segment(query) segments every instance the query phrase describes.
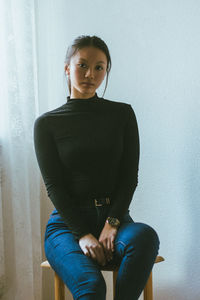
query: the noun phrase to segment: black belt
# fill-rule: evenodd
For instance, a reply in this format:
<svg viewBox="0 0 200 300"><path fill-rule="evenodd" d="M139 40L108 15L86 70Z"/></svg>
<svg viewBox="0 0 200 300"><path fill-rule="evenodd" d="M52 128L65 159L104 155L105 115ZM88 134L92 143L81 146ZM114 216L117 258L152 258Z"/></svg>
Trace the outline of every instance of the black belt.
<svg viewBox="0 0 200 300"><path fill-rule="evenodd" d="M108 205L112 204L111 203L111 201L110 197L99 197L97 198L98 197L94 198L81 199L77 201L76 202L77 205L91 207L98 207Z"/></svg>
<svg viewBox="0 0 200 300"><path fill-rule="evenodd" d="M104 197L100 198L94 198L95 207L96 206L110 205L110 198L108 197Z"/></svg>

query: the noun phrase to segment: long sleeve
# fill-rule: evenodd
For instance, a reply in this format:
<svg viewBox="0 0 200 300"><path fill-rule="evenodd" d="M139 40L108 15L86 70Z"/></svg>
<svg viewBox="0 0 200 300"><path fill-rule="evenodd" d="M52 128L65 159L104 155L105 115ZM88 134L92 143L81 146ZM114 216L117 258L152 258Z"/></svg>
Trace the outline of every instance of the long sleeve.
<svg viewBox="0 0 200 300"><path fill-rule="evenodd" d="M86 224L78 209L74 204L73 199L69 193L69 190L65 180L64 182L64 172L63 165L60 160L59 154L54 140L52 135L48 127L45 117L40 117L35 121L34 128L34 142L36 155L39 166L49 197L61 216L72 231L74 235L77 239L86 234L89 233L89 229Z"/></svg>
<svg viewBox="0 0 200 300"><path fill-rule="evenodd" d="M108 100L96 96L88 99L69 99L67 103L51 111L47 112L36 119L34 126L34 142L36 155L42 176L47 190L47 194L66 224L77 239L86 234L91 232L91 225L81 212L81 206L94 205L94 199L100 197L111 197L111 203L109 216L114 217L121 218L129 206L135 189L137 185L137 181L139 154L139 140L137 122L134 112L130 104Z"/></svg>
<svg viewBox="0 0 200 300"><path fill-rule="evenodd" d="M134 111L129 103L128 108L128 118L126 126L125 124L124 135L123 152L121 158L118 174L114 191L112 195L113 199L111 208L109 212L109 216L118 218L120 221L120 219L128 208L132 199L135 190L138 183L138 176L139 154L139 136L137 122Z"/></svg>

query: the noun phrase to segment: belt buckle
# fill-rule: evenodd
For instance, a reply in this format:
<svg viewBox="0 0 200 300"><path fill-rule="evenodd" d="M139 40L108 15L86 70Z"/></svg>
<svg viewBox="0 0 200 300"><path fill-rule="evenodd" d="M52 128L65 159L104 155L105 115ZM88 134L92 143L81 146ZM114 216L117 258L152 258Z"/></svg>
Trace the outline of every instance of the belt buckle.
<svg viewBox="0 0 200 300"><path fill-rule="evenodd" d="M98 203L98 200L97 199L93 199L95 200L95 206L103 206L103 204L102 203ZM110 204L110 198L109 197L105 197L106 203L107 205Z"/></svg>
<svg viewBox="0 0 200 300"><path fill-rule="evenodd" d="M97 199L93 199L95 200L95 206L102 206L104 204L98 204L98 203Z"/></svg>
<svg viewBox="0 0 200 300"><path fill-rule="evenodd" d="M106 204L110 204L110 198L108 197L106 197Z"/></svg>

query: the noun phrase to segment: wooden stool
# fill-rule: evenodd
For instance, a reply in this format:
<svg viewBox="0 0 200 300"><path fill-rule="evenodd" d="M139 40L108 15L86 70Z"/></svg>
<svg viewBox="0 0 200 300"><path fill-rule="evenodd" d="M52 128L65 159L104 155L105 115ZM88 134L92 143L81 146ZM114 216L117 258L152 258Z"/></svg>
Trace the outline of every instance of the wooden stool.
<svg viewBox="0 0 200 300"><path fill-rule="evenodd" d="M64 300L65 298L65 287L64 283L60 277L59 279L59 277L55 271L53 272L55 273L54 280L55 296L55 300ZM153 290L152 275L152 271L151 273L144 289L143 294L144 300L153 300ZM112 271L113 273L113 294L115 297L115 290L116 280L118 272L118 268L114 267L110 268L102 267L101 270L104 271ZM47 260L41 263L41 267L50 268L52 268ZM158 263L164 261L164 258L161 256L157 256L155 263Z"/></svg>

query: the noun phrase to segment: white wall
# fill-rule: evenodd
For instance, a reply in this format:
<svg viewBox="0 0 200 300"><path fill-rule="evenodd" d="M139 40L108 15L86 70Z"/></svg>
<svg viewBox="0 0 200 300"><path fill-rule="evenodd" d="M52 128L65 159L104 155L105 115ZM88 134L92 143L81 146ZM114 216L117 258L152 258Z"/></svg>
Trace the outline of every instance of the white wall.
<svg viewBox="0 0 200 300"><path fill-rule="evenodd" d="M200 124L199 120L200 108L199 98L200 94L200 61L199 57L200 49L200 2L196 0L171 0L167 1L155 0L146 0L142 1L134 0L96 1L92 0L76 1L56 1L48 0L37 2L39 74L39 96L42 103L40 109L41 113L47 110L46 99L50 99L51 107L56 107L65 102L63 78L63 64L66 48L72 39L81 34L98 35L104 39L110 48L113 65L109 85L105 96L109 99L131 103L136 113L140 132L141 152L139 178L139 184L131 205L131 215L137 221L148 223L156 229L160 238L160 254L164 256L167 261L154 267L154 276L155 300L200 300L200 261L199 257L200 241L198 232L200 212L199 204L200 190L200 162L199 158L200 146ZM46 206L50 207L47 201Z"/></svg>

